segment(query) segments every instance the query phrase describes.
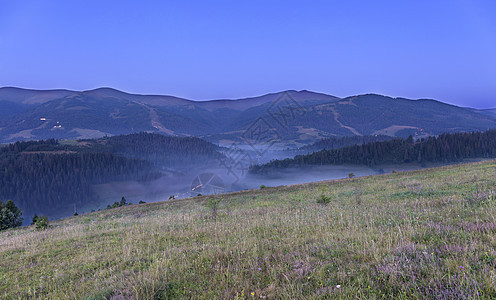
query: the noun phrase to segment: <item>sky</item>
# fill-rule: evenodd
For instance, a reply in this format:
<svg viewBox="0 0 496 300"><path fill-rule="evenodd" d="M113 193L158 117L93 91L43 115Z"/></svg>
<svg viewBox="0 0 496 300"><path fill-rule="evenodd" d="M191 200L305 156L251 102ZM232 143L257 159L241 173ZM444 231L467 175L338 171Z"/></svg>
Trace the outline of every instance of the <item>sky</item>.
<svg viewBox="0 0 496 300"><path fill-rule="evenodd" d="M343 97L366 93L377 93L397 97L435 99L456 105L483 108L496 107L496 0L470 0L334 1L257 1L122 1L0 0L0 85L39 89L59 89L86 90L106 86L132 93L173 95L194 100L245 98L284 90L309 90Z"/></svg>

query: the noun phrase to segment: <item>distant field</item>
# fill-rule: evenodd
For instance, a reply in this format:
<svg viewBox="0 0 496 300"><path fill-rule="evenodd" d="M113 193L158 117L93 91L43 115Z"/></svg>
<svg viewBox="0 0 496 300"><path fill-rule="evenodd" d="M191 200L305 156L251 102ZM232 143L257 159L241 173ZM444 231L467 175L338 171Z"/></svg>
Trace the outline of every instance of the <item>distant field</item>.
<svg viewBox="0 0 496 300"><path fill-rule="evenodd" d="M0 232L0 298L13 299L35 298L40 299L173 299L177 298L228 299L319 299L324 298L407 299L494 299L496 295L496 161L490 161L408 172L247 191L210 197L199 197L174 201L129 206L73 217L52 223L47 231L36 232L32 226ZM315 203L322 194L331 200L327 205Z"/></svg>

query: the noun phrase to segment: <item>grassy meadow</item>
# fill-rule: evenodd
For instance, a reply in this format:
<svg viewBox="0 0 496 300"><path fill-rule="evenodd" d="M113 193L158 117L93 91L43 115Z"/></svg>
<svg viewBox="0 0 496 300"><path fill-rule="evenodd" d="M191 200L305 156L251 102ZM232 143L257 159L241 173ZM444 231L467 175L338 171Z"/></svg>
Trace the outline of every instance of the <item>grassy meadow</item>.
<svg viewBox="0 0 496 300"><path fill-rule="evenodd" d="M11 299L319 299L345 299L354 298L377 299L496 299L496 161L491 161L425 170L247 191L208 197L204 196L167 202L134 205L82 215L52 222L47 231L36 231L33 226L0 232L0 298ZM315 202L323 195L329 202L326 206Z"/></svg>

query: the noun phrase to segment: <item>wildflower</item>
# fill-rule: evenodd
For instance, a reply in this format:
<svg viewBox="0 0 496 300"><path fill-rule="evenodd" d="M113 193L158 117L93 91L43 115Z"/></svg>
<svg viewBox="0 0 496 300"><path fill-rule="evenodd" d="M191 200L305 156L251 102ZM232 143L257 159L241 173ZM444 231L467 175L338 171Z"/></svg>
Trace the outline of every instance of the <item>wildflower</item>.
<svg viewBox="0 0 496 300"><path fill-rule="evenodd" d="M254 296L256 294L253 292L251 292L251 296Z"/></svg>
<svg viewBox="0 0 496 300"><path fill-rule="evenodd" d="M342 286L340 285L336 285L336 289L337 287L338 289Z"/></svg>
<svg viewBox="0 0 496 300"><path fill-rule="evenodd" d="M258 268L259 272L261 269L262 268Z"/></svg>
<svg viewBox="0 0 496 300"><path fill-rule="evenodd" d="M464 269L464 267L463 266L459 266L460 269Z"/></svg>

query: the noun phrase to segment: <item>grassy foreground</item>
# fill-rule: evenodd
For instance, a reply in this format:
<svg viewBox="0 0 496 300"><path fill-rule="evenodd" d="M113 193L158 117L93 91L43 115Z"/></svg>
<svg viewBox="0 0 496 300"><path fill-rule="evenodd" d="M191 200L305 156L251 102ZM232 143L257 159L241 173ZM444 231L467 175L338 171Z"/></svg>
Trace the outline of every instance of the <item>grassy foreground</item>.
<svg viewBox="0 0 496 300"><path fill-rule="evenodd" d="M0 232L0 298L13 299L35 298L48 299L170 299L174 298L235 299L265 298L270 299L335 298L400 299L404 298L467 299L494 299L496 295L496 161L418 171L248 191L223 195L214 198L205 197L124 207L70 218L52 223L47 231L36 232L32 226ZM323 187L330 200L328 205L316 204ZM217 214L212 207L219 200Z"/></svg>

